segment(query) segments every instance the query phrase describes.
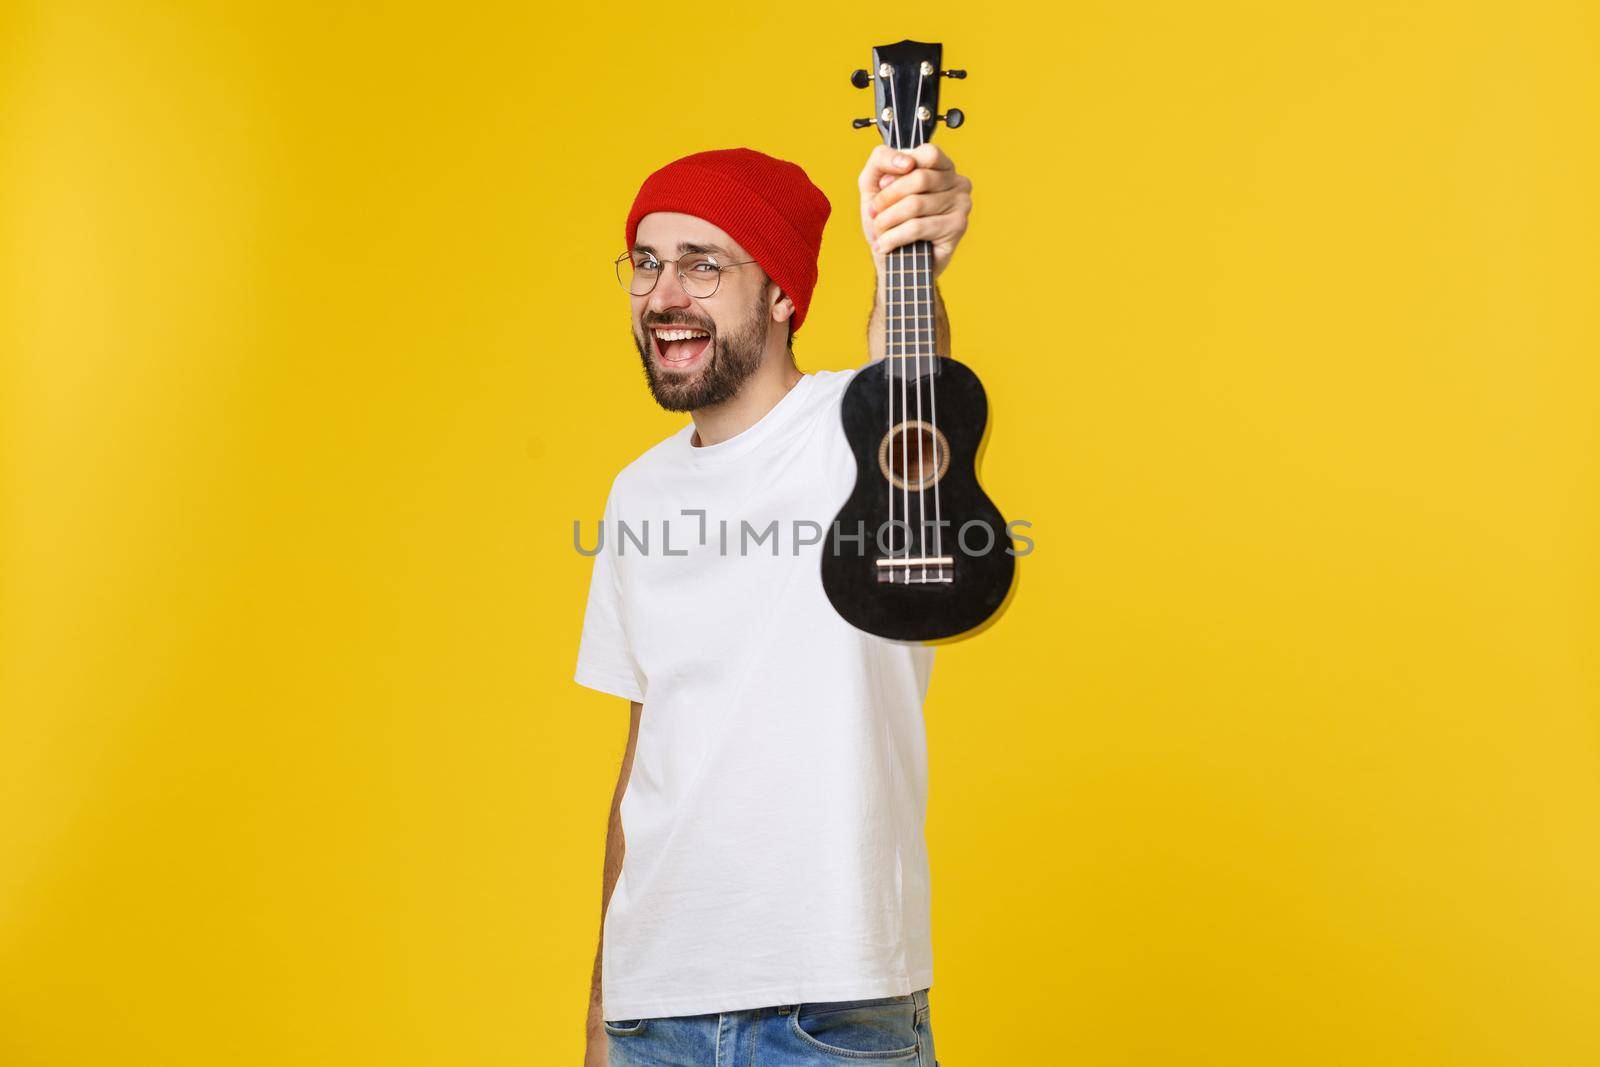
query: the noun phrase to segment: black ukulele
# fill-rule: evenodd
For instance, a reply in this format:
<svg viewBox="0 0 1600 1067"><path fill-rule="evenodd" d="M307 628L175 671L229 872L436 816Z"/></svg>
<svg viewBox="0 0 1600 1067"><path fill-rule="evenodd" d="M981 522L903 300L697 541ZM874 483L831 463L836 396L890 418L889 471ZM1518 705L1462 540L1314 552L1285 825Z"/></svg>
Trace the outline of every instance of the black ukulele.
<svg viewBox="0 0 1600 1067"><path fill-rule="evenodd" d="M1014 579L1014 558L1005 521L976 481L976 458L986 427L987 399L979 379L967 366L936 354L931 242L923 239L888 252L885 267L886 356L857 371L842 399L842 424L857 465L857 481L824 542L821 579L828 599L845 620L865 632L896 640L919 641L956 637L982 626L1004 602ZM965 118L957 108L937 114L940 77L963 78L966 71L940 69L942 46L907 40L873 49L873 70L857 70L851 78L856 87L875 86L875 116L854 121L857 128L877 126L886 143L897 149L917 147L930 139L938 120L955 129Z"/></svg>

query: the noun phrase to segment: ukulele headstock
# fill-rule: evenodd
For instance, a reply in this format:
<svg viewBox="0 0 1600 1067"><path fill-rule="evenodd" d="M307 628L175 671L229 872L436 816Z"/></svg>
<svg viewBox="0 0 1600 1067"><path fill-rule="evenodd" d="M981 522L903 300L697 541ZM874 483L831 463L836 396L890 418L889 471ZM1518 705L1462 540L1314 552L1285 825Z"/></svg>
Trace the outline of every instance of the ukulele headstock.
<svg viewBox="0 0 1600 1067"><path fill-rule="evenodd" d="M941 77L960 79L966 77L966 71L942 69L942 44L904 40L895 44L878 46L872 49L872 68L854 71L851 83L859 88L874 87L875 113L871 118L853 120L856 128L876 127L886 144L895 148L910 148L931 141L937 123L942 121L953 130L965 121L964 112L952 107L946 114L938 113Z"/></svg>

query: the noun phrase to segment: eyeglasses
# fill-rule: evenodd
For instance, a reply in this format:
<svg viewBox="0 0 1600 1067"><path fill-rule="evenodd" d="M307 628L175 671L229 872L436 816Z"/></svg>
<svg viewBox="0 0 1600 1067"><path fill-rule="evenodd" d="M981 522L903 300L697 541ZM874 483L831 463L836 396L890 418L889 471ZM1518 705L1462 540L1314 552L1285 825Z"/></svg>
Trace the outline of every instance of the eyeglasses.
<svg viewBox="0 0 1600 1067"><path fill-rule="evenodd" d="M706 253L689 253L674 261L666 261L675 264L680 284L688 295L697 299L706 299L714 295L718 289L723 272L736 267L756 262L755 260L719 264L713 255ZM630 251L622 254L614 262L618 280L629 293L635 296L645 296L652 292L664 272L663 263L649 253Z"/></svg>

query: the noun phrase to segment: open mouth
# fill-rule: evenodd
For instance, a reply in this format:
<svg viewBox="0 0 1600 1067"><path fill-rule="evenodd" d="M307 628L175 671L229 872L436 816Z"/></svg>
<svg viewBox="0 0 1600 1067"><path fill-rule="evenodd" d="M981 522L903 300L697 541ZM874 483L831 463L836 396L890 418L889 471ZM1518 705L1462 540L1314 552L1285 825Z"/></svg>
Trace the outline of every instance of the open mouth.
<svg viewBox="0 0 1600 1067"><path fill-rule="evenodd" d="M657 328L651 330L657 356L664 365L677 369L686 368L700 359L709 347L710 336L707 331L691 327Z"/></svg>

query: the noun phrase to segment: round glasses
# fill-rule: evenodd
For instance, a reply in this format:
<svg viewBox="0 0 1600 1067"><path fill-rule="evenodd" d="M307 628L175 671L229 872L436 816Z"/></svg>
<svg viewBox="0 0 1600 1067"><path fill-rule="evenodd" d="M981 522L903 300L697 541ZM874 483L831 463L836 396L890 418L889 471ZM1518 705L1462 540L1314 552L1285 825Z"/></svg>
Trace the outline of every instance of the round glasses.
<svg viewBox="0 0 1600 1067"><path fill-rule="evenodd" d="M680 284L688 295L697 299L707 299L717 292L723 272L756 261L752 260L732 263L718 263L715 256L707 253L689 253L670 263L675 264ZM645 252L634 251L624 253L614 261L617 278L622 285L632 296L645 296L652 292L664 272L664 264L654 256Z"/></svg>

